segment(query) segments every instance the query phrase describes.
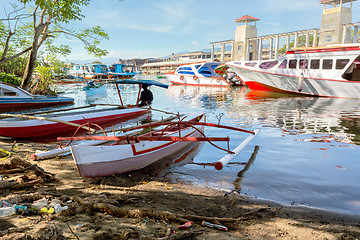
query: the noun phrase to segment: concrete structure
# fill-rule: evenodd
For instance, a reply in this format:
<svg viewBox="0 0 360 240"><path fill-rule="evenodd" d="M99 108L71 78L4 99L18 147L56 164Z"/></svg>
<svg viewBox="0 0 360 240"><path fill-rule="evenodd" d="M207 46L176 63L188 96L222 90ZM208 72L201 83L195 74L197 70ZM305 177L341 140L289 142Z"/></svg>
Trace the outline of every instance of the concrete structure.
<svg viewBox="0 0 360 240"><path fill-rule="evenodd" d="M348 24L352 22L352 2L356 0L323 0L319 2L323 5L323 11L321 25L320 30L321 28L319 39L319 46L323 46L331 44L337 44L343 42L347 42L347 39L344 39L343 36L349 36L350 32L349 28L343 28L343 25ZM346 3L350 3L350 6L343 5Z"/></svg>
<svg viewBox="0 0 360 240"><path fill-rule="evenodd" d="M355 0L321 0L320 3L324 5L320 30L316 28L305 30L300 30L286 33L282 33L263 36L257 36L256 23L259 19L246 15L236 20L235 40L228 40L211 42L211 59L214 59L214 49L216 45L220 45L221 49L221 56L225 55L225 45L229 43L232 47L230 60L238 61L249 60L269 59L277 58L287 50L303 46L308 47L313 47L354 42L358 42L358 30L360 23L351 23L352 19L352 5ZM281 50L279 45L281 40L286 42L286 48ZM262 49L265 44L269 46L267 49ZM219 61L224 62L225 58L221 57Z"/></svg>

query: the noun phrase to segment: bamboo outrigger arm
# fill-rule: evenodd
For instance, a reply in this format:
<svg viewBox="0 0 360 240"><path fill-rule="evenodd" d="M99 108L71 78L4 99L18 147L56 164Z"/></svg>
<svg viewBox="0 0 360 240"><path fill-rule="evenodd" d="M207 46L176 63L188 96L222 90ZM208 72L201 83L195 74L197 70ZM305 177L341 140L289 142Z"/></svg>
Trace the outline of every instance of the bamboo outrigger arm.
<svg viewBox="0 0 360 240"><path fill-rule="evenodd" d="M3 113L5 114L0 114L0 118L2 117L6 117L23 118L32 119L49 121L50 122L62 123L68 125L76 127L82 127L82 128L92 132L96 132L96 130L88 127L86 126L82 126L82 125L70 122L57 119L55 119L39 116L33 116L22 114L11 114Z"/></svg>

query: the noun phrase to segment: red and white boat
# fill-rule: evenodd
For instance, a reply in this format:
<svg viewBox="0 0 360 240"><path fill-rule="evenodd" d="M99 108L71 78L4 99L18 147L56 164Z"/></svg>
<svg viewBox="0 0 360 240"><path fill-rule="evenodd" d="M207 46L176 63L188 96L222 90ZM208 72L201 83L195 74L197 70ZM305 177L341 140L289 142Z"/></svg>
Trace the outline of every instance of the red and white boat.
<svg viewBox="0 0 360 240"><path fill-rule="evenodd" d="M134 118L147 113L151 110L147 109L139 108L120 108L115 106L103 108L89 107L89 109L79 111L70 109L42 115L38 115L32 119L30 114L28 118L23 118L22 116L5 118L0 120L0 135L3 136L17 138L23 138L44 136L69 131L78 128L62 122L68 122L76 124L84 124L88 122L100 124L116 120L127 119ZM7 116L7 114L2 114L2 116Z"/></svg>
<svg viewBox="0 0 360 240"><path fill-rule="evenodd" d="M237 128L202 122L203 114L189 121L185 121L179 120L178 122L150 124L146 126L133 127L130 131L142 128L152 128L165 125L163 129L149 132L145 134L137 136L100 136L78 137L59 137L58 140L98 140L117 141L112 145L104 145L96 146L84 145L70 146L71 153L82 177L97 177L123 173L144 168L145 167L166 157L172 156L175 153L195 142L203 141L207 141L218 148L227 152L224 158L220 160L215 164L215 168L220 170L242 150L255 136L260 130L250 131ZM251 134L236 148L232 151L219 147L212 143L214 141L229 141L228 137L221 138L217 137L205 137L204 132L204 126L208 126L222 128L244 132Z"/></svg>
<svg viewBox="0 0 360 240"><path fill-rule="evenodd" d="M228 87L231 85L229 81L215 72L215 68L222 64L218 62L199 62L197 63L187 64L179 66L174 72L163 75L173 84L185 85L202 86L224 87Z"/></svg>
<svg viewBox="0 0 360 240"><path fill-rule="evenodd" d="M0 117L4 117L0 121L0 136L20 138L36 137L50 135L57 133L66 132L86 123L90 123L99 124L117 120L129 119L138 117L151 111L151 108L143 108L137 107L139 102L141 88L143 83L150 85L154 85L166 88L169 86L168 85L149 80L138 80L138 81L123 80L121 81L115 82L119 95L121 105L113 105L99 104L98 106L94 105L68 109L43 112L40 112L44 115L35 115L40 113L22 114L0 114ZM135 107L125 107L121 98L120 90L118 84L139 84L139 91L137 101Z"/></svg>
<svg viewBox="0 0 360 240"><path fill-rule="evenodd" d="M226 63L246 84L251 90L256 90L286 93L292 93L313 96L329 97L350 98L360 98L360 70L357 63L360 61L360 44L345 44L343 45L336 45L323 47L305 48L289 51L283 56L278 59L258 61L234 61Z"/></svg>

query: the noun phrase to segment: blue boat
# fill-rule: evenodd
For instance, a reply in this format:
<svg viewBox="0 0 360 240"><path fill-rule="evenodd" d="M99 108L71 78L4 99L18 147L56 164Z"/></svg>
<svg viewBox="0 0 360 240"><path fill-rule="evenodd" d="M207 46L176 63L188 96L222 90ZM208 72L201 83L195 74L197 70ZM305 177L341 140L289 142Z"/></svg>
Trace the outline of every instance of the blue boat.
<svg viewBox="0 0 360 240"><path fill-rule="evenodd" d="M109 78L118 79L126 79L133 78L136 74L134 65L129 65L118 63L113 63L109 68Z"/></svg>
<svg viewBox="0 0 360 240"><path fill-rule="evenodd" d="M28 107L37 108L57 105L66 104L72 104L74 100L73 98L56 96L34 95L16 86L6 83L0 81L0 111L3 111L5 109L21 108L23 109Z"/></svg>

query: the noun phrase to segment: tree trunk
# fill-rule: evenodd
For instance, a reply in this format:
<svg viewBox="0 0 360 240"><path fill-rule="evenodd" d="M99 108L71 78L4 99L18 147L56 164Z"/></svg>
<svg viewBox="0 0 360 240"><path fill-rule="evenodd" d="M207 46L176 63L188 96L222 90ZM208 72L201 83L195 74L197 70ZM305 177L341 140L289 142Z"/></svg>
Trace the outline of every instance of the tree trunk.
<svg viewBox="0 0 360 240"><path fill-rule="evenodd" d="M29 56L25 71L23 77L21 85L21 89L22 88L26 90L30 90L29 89L32 79L32 77L34 70L36 62L38 48L37 48L36 44L33 44L33 46L29 54Z"/></svg>

